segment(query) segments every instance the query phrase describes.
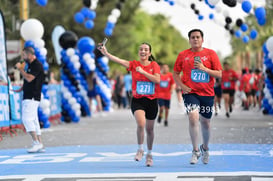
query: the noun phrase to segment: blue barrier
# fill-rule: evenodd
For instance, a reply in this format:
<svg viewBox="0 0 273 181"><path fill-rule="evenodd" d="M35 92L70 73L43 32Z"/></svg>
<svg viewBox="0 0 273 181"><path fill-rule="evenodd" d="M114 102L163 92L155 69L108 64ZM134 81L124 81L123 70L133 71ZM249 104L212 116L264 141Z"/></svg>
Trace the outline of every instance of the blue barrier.
<svg viewBox="0 0 273 181"><path fill-rule="evenodd" d="M9 127L14 125L18 125L22 124L21 115L21 105L23 92L22 91L18 92L12 90L18 90L22 87L18 85L13 85L10 87L11 91L8 90L8 86L3 84L4 85L0 85L0 128L3 127ZM49 118L52 117L52 120L57 119L59 119L61 114L61 102L62 104L61 97L61 85L59 84L49 84L48 87L48 92L50 103L50 111Z"/></svg>

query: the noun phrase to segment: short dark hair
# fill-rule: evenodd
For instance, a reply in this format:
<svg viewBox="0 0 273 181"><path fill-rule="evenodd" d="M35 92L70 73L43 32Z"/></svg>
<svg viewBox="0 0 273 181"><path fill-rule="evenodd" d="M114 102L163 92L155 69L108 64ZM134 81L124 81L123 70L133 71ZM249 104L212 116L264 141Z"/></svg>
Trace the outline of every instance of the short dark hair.
<svg viewBox="0 0 273 181"><path fill-rule="evenodd" d="M23 51L25 51L27 53L34 55L35 54L35 50L31 47L24 47Z"/></svg>
<svg viewBox="0 0 273 181"><path fill-rule="evenodd" d="M194 32L200 32L202 39L204 36L203 31L199 29L193 29L189 31L188 34L188 38L190 38L191 34Z"/></svg>

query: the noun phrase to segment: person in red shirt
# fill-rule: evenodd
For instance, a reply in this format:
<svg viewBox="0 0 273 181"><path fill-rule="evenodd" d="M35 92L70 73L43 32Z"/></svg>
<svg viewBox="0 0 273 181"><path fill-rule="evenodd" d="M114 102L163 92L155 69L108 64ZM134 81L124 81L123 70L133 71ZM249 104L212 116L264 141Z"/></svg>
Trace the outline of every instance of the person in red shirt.
<svg viewBox="0 0 273 181"><path fill-rule="evenodd" d="M174 65L174 70L173 77L176 83L182 88L183 92L183 96L184 102L188 116L189 122L189 131L193 147L192 156L190 163L195 165L201 155L200 150L202 153L202 160L204 164L207 164L209 160L209 151L210 125L210 121L212 116L214 100L214 88L215 78L221 78L222 73L222 69L221 64L217 55L213 50L206 48L202 47L203 41L203 32L199 29L194 29L188 32L189 42L192 48L180 52L178 56ZM202 130L203 144L198 147L199 125L200 120ZM181 81L180 74L182 71L183 73L182 79Z"/></svg>
<svg viewBox="0 0 273 181"><path fill-rule="evenodd" d="M160 76L160 83L158 87L158 101L160 109L158 119L158 123L160 123L163 115L163 113L165 110L164 126L168 126L168 119L170 104L171 99L171 95L174 89L175 89L175 85L173 77L171 72L169 72L169 67L167 64L163 64L162 67L162 72Z"/></svg>
<svg viewBox="0 0 273 181"><path fill-rule="evenodd" d="M132 75L132 95L131 110L136 120L137 124L137 139L139 148L138 149L135 158L136 161L140 161L144 154L143 144L144 142L144 130L146 127L147 139L147 143L148 151L146 157L146 166L153 166L152 150L154 137L154 124L158 111L157 91L156 88L160 81L160 68L158 64L154 60L154 58L151 53L152 49L150 44L146 43L142 43L139 48L138 54L140 59L139 61L135 60L129 61L122 59L109 53L104 45L99 44L98 48L103 55L107 56L111 60L122 65L127 68L128 71L131 71Z"/></svg>
<svg viewBox="0 0 273 181"><path fill-rule="evenodd" d="M234 98L236 81L238 80L238 76L234 70L230 68L230 67L227 61L223 63L224 69L222 72L222 75L221 86L224 100L225 104L226 115L229 119L230 116L229 112L230 114L232 111L232 105L234 102Z"/></svg>

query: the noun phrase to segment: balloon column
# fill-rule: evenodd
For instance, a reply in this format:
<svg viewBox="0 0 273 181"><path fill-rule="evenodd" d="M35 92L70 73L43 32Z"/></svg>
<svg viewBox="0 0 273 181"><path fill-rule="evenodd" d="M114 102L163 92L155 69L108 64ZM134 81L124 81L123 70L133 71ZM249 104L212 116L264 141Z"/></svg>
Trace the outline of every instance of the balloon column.
<svg viewBox="0 0 273 181"><path fill-rule="evenodd" d="M113 31L116 23L118 19L119 18L121 13L120 11L124 2L124 0L118 0L120 1L116 4L116 8L114 8L111 12L111 13L108 17L108 22L107 20L106 26L104 30L105 35L108 36L112 36Z"/></svg>
<svg viewBox="0 0 273 181"><path fill-rule="evenodd" d="M66 31L61 35L59 39L59 43L63 49L61 52L61 58L63 66L61 71L62 89L63 94L62 95L62 121L67 122L78 122L83 111L89 111L81 108L81 103L85 104L84 103L84 99L80 92L81 88L80 89L79 81L81 78L79 71L80 66L78 53L76 52L75 48L77 41L77 35L70 31Z"/></svg>
<svg viewBox="0 0 273 181"><path fill-rule="evenodd" d="M109 59L105 56L103 56L100 52L96 50L95 52L96 56L96 72L98 79L97 78L99 89L99 93L101 97L103 106L103 109L106 111L110 111L111 105L111 86L108 78L107 77L107 73L109 70L108 63Z"/></svg>
<svg viewBox="0 0 273 181"><path fill-rule="evenodd" d="M49 65L46 61L46 59L47 51L45 47L45 43L43 39L41 39L44 33L44 28L42 24L39 20L35 19L29 19L25 21L24 21L20 29L20 33L23 38L25 41L24 47L32 47L35 51L35 55L40 62L41 62L43 66L46 79L45 83L42 88L42 99L38 110L39 120L41 123L43 128L47 128L50 127L50 123L48 118L50 113L50 104L49 97L47 93L48 88L47 83L48 85L48 77Z"/></svg>
<svg viewBox="0 0 273 181"><path fill-rule="evenodd" d="M269 114L273 115L273 36L272 36L267 39L263 46L264 58L264 68L265 82L265 86L263 90L264 94L263 105L263 113L265 114Z"/></svg>

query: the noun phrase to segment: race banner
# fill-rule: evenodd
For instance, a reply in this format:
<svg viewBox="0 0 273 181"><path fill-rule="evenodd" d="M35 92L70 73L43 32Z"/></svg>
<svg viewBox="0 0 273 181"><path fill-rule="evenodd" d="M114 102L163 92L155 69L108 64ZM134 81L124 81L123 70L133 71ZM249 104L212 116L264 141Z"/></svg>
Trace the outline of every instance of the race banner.
<svg viewBox="0 0 273 181"><path fill-rule="evenodd" d="M3 15L0 9L0 82L8 83L7 82L7 63L6 48L5 31L5 26Z"/></svg>
<svg viewBox="0 0 273 181"><path fill-rule="evenodd" d="M10 126L10 122L9 105L9 97L7 96L8 94L8 86L6 85L0 85L0 128L3 127L8 127Z"/></svg>

